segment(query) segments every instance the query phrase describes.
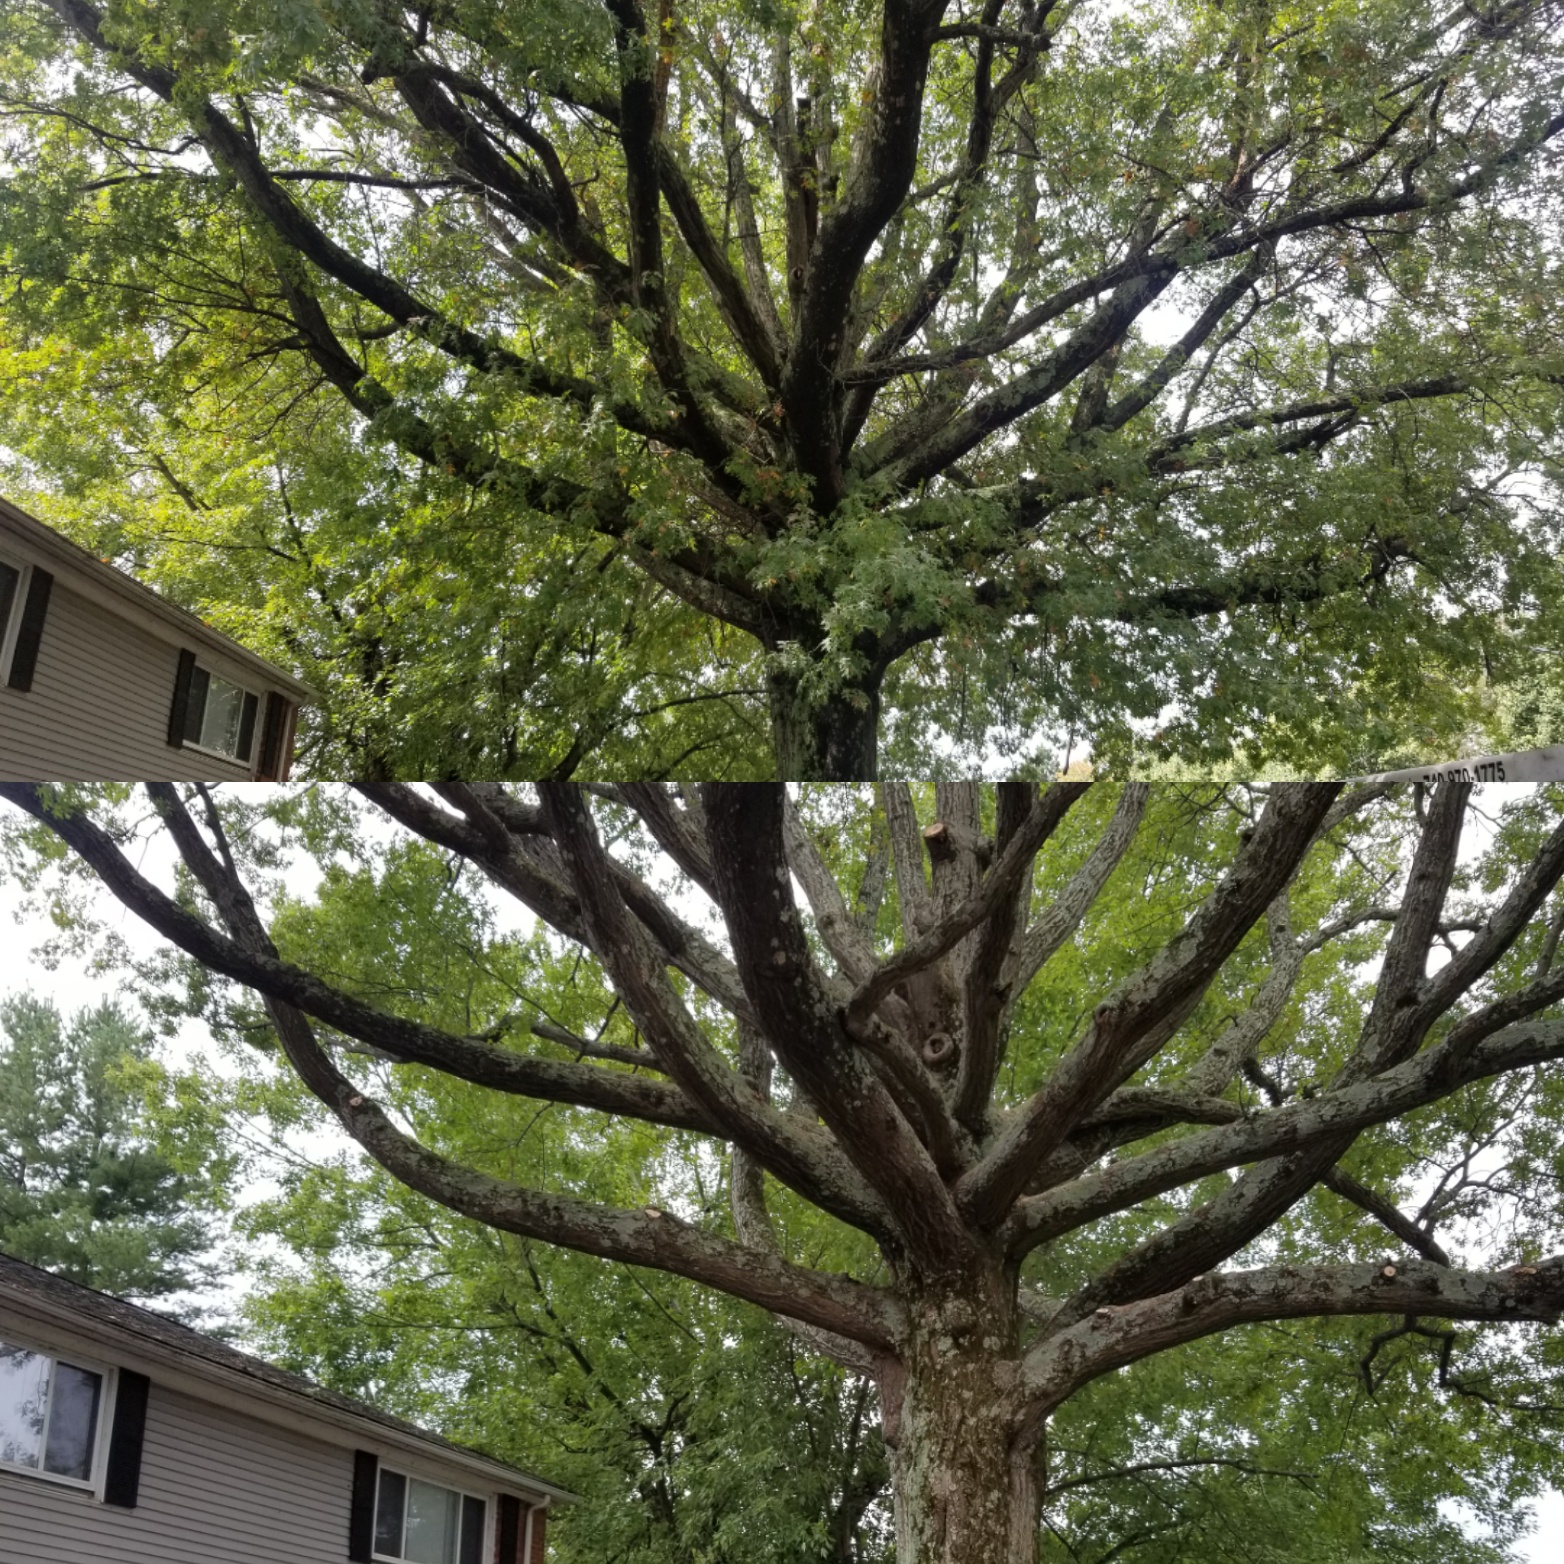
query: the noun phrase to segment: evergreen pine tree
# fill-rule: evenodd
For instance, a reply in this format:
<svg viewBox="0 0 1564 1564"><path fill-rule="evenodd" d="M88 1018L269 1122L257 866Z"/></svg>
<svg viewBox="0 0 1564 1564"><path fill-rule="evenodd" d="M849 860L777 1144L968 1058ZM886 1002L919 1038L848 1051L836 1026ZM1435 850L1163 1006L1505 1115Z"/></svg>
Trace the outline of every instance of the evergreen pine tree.
<svg viewBox="0 0 1564 1564"><path fill-rule="evenodd" d="M127 1067L150 1056L151 1036L111 1002L80 1011L67 1022L52 1003L22 994L0 1003L0 1251L102 1291L143 1300L160 1299L189 1289L203 1278L202 1256L210 1243L207 1225L195 1203L201 1179L182 1172L152 1144L146 1114L127 1077Z"/></svg>

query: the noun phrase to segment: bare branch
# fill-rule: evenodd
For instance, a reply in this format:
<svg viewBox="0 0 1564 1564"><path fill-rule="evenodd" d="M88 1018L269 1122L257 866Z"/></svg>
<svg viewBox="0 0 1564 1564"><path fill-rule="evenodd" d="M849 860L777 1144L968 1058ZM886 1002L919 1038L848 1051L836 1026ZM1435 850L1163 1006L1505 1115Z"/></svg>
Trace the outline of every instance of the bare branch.
<svg viewBox="0 0 1564 1564"><path fill-rule="evenodd" d="M110 837L81 811L58 814L36 784L0 783L0 795L49 827L89 864L112 893L153 929L213 971L292 1004L341 1032L399 1060L421 1063L496 1090L618 1114L668 1126L716 1133L716 1125L679 1090L619 1071L528 1056L449 1034L412 1020L375 1009L289 963L240 946L182 908L136 871Z"/></svg>
<svg viewBox="0 0 1564 1564"><path fill-rule="evenodd" d="M892 861L903 930L908 944L914 943L929 921L932 902L924 869L924 854L921 836L908 785L902 781L880 784L881 802L888 826Z"/></svg>
<svg viewBox="0 0 1564 1564"><path fill-rule="evenodd" d="M847 980L856 984L865 980L875 966L874 945L849 912L841 890L790 797L785 798L784 833L788 865L804 890L822 939Z"/></svg>
<svg viewBox="0 0 1564 1564"><path fill-rule="evenodd" d="M792 896L783 843L783 799L781 786L704 784L701 791L718 878L719 895L746 991L775 1054L809 1095L839 1143L891 1211L898 1237L916 1263L937 1273L970 1263L974 1239L957 1215L951 1196L927 1150L877 1077L865 1067L814 964Z"/></svg>
<svg viewBox="0 0 1564 1564"><path fill-rule="evenodd" d="M267 995L265 1003L288 1059L303 1081L365 1150L405 1185L487 1225L616 1260L676 1272L814 1325L887 1350L900 1332L896 1301L860 1284L796 1267L776 1256L754 1257L748 1249L652 1208L636 1213L513 1185L437 1155L397 1129L386 1114L335 1069L299 1008ZM220 864L202 840L173 788L155 783L149 789L187 864L217 906L236 944L257 960L278 960L252 900L231 865Z"/></svg>
<svg viewBox="0 0 1564 1564"><path fill-rule="evenodd" d="M1564 1057L1564 1022L1517 1021L1494 1031L1470 1049L1462 1037L1450 1037L1412 1059L1379 1074L1217 1129L1197 1132L1020 1202L1004 1231L1013 1246L1023 1251L1105 1216L1224 1169L1342 1138L1349 1144L1357 1132L1438 1100L1474 1081ZM1556 1001L1564 991L1563 983L1536 1007Z"/></svg>
<svg viewBox="0 0 1564 1564"><path fill-rule="evenodd" d="M1449 1266L1451 1261L1447 1253L1430 1233L1403 1215L1394 1203L1354 1178L1337 1166L1328 1171L1321 1181L1323 1186L1366 1212L1411 1249L1433 1263Z"/></svg>
<svg viewBox="0 0 1564 1564"><path fill-rule="evenodd" d="M582 795L567 783L538 783L552 835L571 871L592 946L637 1025L684 1093L779 1178L843 1220L872 1231L884 1231L884 1208L827 1137L795 1117L779 1113L758 1097L705 1036L671 985L655 948L632 921Z"/></svg>
<svg viewBox="0 0 1564 1564"><path fill-rule="evenodd" d="M1085 862L1051 904L1027 930L1006 980L1013 995L1020 995L1057 950L1070 938L1099 894L1136 835L1152 792L1146 783L1125 784L1113 818Z"/></svg>
<svg viewBox="0 0 1564 1564"><path fill-rule="evenodd" d="M1056 783L1035 801L1026 820L975 893L940 922L888 959L856 990L847 1008L849 1027L862 1025L886 995L913 975L937 961L1015 893L1043 843L1090 784Z"/></svg>

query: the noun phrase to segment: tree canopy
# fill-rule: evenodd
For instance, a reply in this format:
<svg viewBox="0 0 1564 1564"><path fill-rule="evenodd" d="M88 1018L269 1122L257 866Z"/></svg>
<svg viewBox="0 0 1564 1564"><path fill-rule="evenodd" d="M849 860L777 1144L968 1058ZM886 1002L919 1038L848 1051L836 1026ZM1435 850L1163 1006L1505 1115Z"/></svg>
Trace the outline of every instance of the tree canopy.
<svg viewBox="0 0 1564 1564"><path fill-rule="evenodd" d="M3 784L58 861L99 881L179 951L201 1012L259 1049L280 1113L312 1102L405 1191L303 1180L278 1224L318 1257L363 1251L381 1212L407 1232L424 1196L473 1227L434 1218L439 1243L461 1242L462 1308L515 1297L541 1351L570 1353L539 1299L582 1285L591 1260L629 1297L634 1266L677 1311L686 1283L765 1311L876 1390L897 1564L1109 1555L1160 1561L1237 1522L1280 1558L1298 1558L1296 1525L1319 1522L1317 1557L1496 1557L1493 1544L1463 1540L1439 1501L1463 1496L1507 1534L1517 1498L1558 1471L1560 1337L1547 1327L1564 1312L1559 1204L1564 798L1557 789L1205 788L945 784L789 792L770 785L439 785L364 784L357 803L313 793L232 797L153 784L139 821L116 792ZM276 1299L270 1319L296 1350L371 1376L394 1354L383 1332L345 1330L358 1298L349 1276L322 1319ZM138 870L126 850L144 828L167 834L181 865L172 893ZM484 1420L503 1353L445 1351ZM276 879L279 830L318 858L318 890L290 896ZM393 1275L377 1307L420 1307ZM593 1329L574 1339L619 1361L619 1342ZM524 1255L570 1251L531 1281Z"/></svg>
<svg viewBox="0 0 1564 1564"><path fill-rule="evenodd" d="M1116 755L1158 723L1157 753L1359 765L1461 734L1483 715L1479 692L1562 646L1558 568L1560 6L1553 0L1446 7L1416 0L1111 5L1090 0L460 0L420 6L337 0L4 0L0 434L14 483L76 532L305 670L330 697L310 752L321 775L649 775L872 777L878 762L925 775L932 756L1050 763L1072 735Z"/></svg>
<svg viewBox="0 0 1564 1564"><path fill-rule="evenodd" d="M196 1289L206 1280L211 1234L206 1211L207 1167L184 1168L157 1146L157 1128L143 1107L137 1073L150 1060L151 1036L109 1003L77 1013L67 1024L53 1005L24 994L0 1002L0 1251L99 1290L142 1300L156 1300ZM215 1167L221 1156L213 1146L204 1162Z"/></svg>
<svg viewBox="0 0 1564 1564"><path fill-rule="evenodd" d="M263 1241L245 1304L251 1340L265 1356L550 1478L580 1496L551 1529L551 1556L562 1564L805 1564L877 1564L887 1560L888 1472L871 1379L803 1350L778 1323L749 1305L676 1277L626 1268L503 1235L435 1207L380 1172L319 1160L285 1175L285 1192L244 1210L245 1232ZM544 1122L516 1149L527 1163L547 1161L575 1192L608 1194L656 1176L634 1147L618 1144L593 1167ZM440 1108L440 1142L453 1149L464 1132L490 1139L454 1099Z"/></svg>

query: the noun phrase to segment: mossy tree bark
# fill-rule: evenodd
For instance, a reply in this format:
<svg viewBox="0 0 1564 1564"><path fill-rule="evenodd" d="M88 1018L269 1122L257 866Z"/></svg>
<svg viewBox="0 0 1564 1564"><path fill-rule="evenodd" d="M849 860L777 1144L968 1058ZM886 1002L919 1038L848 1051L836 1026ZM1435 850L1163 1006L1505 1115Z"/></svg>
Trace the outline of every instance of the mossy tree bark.
<svg viewBox="0 0 1564 1564"><path fill-rule="evenodd" d="M911 1304L909 1337L898 1362L882 1379L886 1438L891 1447L898 1564L961 1564L980 1559L999 1564L1036 1564L1041 1500L1041 1424L1027 1416L1012 1290L997 1276L993 1285L974 1294L964 1291L924 1294Z"/></svg>
<svg viewBox="0 0 1564 1564"><path fill-rule="evenodd" d="M876 779L878 772L878 743L881 708L880 681L874 678L816 694L808 681L780 669L768 679L768 697L777 777L792 780L852 781Z"/></svg>

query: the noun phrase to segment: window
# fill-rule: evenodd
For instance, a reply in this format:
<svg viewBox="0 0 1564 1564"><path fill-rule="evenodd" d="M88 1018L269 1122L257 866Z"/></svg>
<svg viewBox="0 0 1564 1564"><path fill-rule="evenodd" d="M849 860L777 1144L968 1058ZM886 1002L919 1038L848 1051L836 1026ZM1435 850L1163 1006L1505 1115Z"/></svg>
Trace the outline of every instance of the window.
<svg viewBox="0 0 1564 1564"><path fill-rule="evenodd" d="M15 558L0 557L0 679L7 687L24 693L30 690L39 656L53 578L50 573L34 565L27 565Z"/></svg>
<svg viewBox="0 0 1564 1564"><path fill-rule="evenodd" d="M0 1341L0 1466L17 1467L81 1484L91 1483L104 1381L104 1375Z"/></svg>
<svg viewBox="0 0 1564 1564"><path fill-rule="evenodd" d="M21 568L0 558L0 654L6 649L12 622L13 612L20 604Z"/></svg>
<svg viewBox="0 0 1564 1564"><path fill-rule="evenodd" d="M192 653L181 652L170 729L170 742L176 745L188 745L243 762L250 759L259 703L257 695L240 687L197 664Z"/></svg>
<svg viewBox="0 0 1564 1564"><path fill-rule="evenodd" d="M410 1564L481 1564L487 1508L483 1500L382 1467L379 1471L374 1533L373 1555L375 1559L403 1560Z"/></svg>
<svg viewBox="0 0 1564 1564"><path fill-rule="evenodd" d="M186 742L222 754L239 758L248 758L250 735L245 730L244 717L246 704L250 707L250 726L253 730L255 696L197 666L194 671L187 710L185 734Z"/></svg>

